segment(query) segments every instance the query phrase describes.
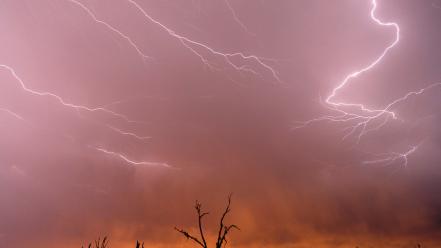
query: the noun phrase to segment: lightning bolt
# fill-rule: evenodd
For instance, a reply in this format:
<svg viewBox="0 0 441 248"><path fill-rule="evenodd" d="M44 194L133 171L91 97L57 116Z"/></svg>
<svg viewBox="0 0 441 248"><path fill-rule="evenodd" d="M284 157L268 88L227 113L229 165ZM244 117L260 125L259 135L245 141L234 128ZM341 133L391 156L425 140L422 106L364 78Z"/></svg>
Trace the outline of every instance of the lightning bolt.
<svg viewBox="0 0 441 248"><path fill-rule="evenodd" d="M247 27L240 19L237 15L235 10L234 9L231 5L229 1L230 0L225 0L225 3L228 8L230 11L233 17L233 18L238 25L247 33L251 36L256 36L256 34L255 34L248 29Z"/></svg>
<svg viewBox="0 0 441 248"><path fill-rule="evenodd" d="M127 41L136 51L143 59L152 59L151 57L143 53L136 43L128 36L126 35L116 28L108 23L102 20L98 19L94 13L82 3L76 0L66 0L78 6L86 12L95 22L100 24L104 26L113 32Z"/></svg>
<svg viewBox="0 0 441 248"><path fill-rule="evenodd" d="M361 162L366 165L378 164L382 164L385 166L391 165L397 161L401 161L403 167L407 167L408 163L408 157L415 152L416 152L419 147L419 145L417 146L413 146L407 151L403 153L392 152L388 153L379 154L376 156L384 157L378 159Z"/></svg>
<svg viewBox="0 0 441 248"><path fill-rule="evenodd" d="M43 92L31 89L27 87L22 79L21 79L13 68L9 66L4 64L0 64L0 68L7 69L14 78L21 88L21 89L30 94L38 96L46 97L50 97L54 99L62 105L69 108L91 112L103 112L124 120L130 123L137 122L130 119L126 116L112 111L106 108L98 107L93 108L81 105L77 105L72 103L67 102L60 96L50 92Z"/></svg>
<svg viewBox="0 0 441 248"><path fill-rule="evenodd" d="M124 155L123 154L107 150L103 148L97 147L95 147L95 149L101 152L118 158L133 166L157 166L169 168L173 168L173 167L166 163L157 162L141 161L135 161L128 158Z"/></svg>
<svg viewBox="0 0 441 248"><path fill-rule="evenodd" d="M359 107L364 111L371 112L376 112L384 110L373 110L369 109L362 104L347 103L341 102L336 102L332 101L340 90L346 86L351 80L356 78L363 73L369 71L378 64L379 64L389 51L391 49L399 42L400 38L400 29L398 24L393 22L383 22L375 16L375 12L377 8L377 0L372 0L372 8L370 12L370 16L373 21L377 24L381 26L388 27L392 26L395 30L395 38L391 44L387 46L379 56L372 62L367 66L357 71L351 73L347 76L344 79L338 86L333 89L331 94L326 98L326 103L335 107L340 107L344 106L349 107Z"/></svg>
<svg viewBox="0 0 441 248"><path fill-rule="evenodd" d="M335 100L339 92L355 79L364 73L369 71L380 63L390 50L396 46L400 40L400 28L398 24L394 22L383 22L376 16L377 4L377 0L371 0L372 7L370 11L370 17L373 22L382 27L393 27L395 34L395 38L390 44L386 46L380 55L364 67L347 75L336 87L332 89L331 93L326 97L324 102L320 101L326 108L336 114L327 115L301 122L297 122L293 129L297 129L306 127L313 123L327 121L325 122L342 123L348 126L343 131L347 133L343 136L343 140L352 136L356 136L356 142L359 143L362 137L370 132L379 130L383 127L391 120L398 120L397 113L393 111L393 107L413 96L422 94L426 91L441 86L441 83L434 83L416 91L412 91L397 99L391 102L382 109L371 108L361 103L356 103L344 102ZM390 164L398 160L402 161L403 165L407 166L408 160L408 156L412 154L417 150L419 146L412 146L410 150L404 153L398 153L394 152L388 153L383 153L384 158L363 162L365 164L374 164L383 163Z"/></svg>
<svg viewBox="0 0 441 248"><path fill-rule="evenodd" d="M117 128L110 125L106 125L108 128L112 130L121 134L122 135L129 136L141 141L144 141L152 138L153 137L147 136L140 136L134 133L125 131L122 130Z"/></svg>
<svg viewBox="0 0 441 248"><path fill-rule="evenodd" d="M360 76L380 64L384 57L400 42L400 26L394 22L383 22L376 16L377 0L371 0L370 18L378 26L394 29L395 37L374 60L361 69L350 73L332 89L331 93L321 102L326 109L330 110L332 114L297 123L293 129L304 128L315 122L325 122L340 123L345 124L343 140L352 137L356 138L357 143L368 133L379 130L392 120L399 120L398 115L395 111L396 106L412 97L420 95L428 91L441 86L441 82L428 85L420 90L412 91L386 105L384 108L372 108L360 103L345 102L336 100L337 96L351 83ZM171 37L175 39L186 49L201 60L204 65L213 70L217 70L217 66L207 58L207 54L223 59L223 63L228 67L236 70L240 73L248 73L258 76L262 76L263 71L277 82L282 82L277 72L267 61L274 62L273 60L258 56L241 52L227 53L217 50L204 43L200 42L179 34L150 15L134 0L125 0L142 14L146 21L154 24L164 31ZM32 89L27 86L12 67L0 63L0 68L8 71L14 78L23 91L32 95L51 98L63 106L77 111L102 112L130 123L140 123L130 119L124 115L110 110L108 106L100 107L91 107L67 102L60 96L54 93ZM103 26L123 39L132 47L143 60L150 59L130 37L109 23L98 18L88 7L78 0L66 0L82 9L94 22ZM399 161L406 167L408 163L408 157L418 150L421 145L415 145L405 152L391 152L379 154L380 158L362 162L366 164L391 164ZM136 161L129 158L124 154L108 150L101 147L93 147L97 151L115 157L133 166L153 166L172 167L166 163L143 161ZM120 135L129 136L138 140L144 141L151 138L120 129L110 125L104 125ZM251 33L244 23L239 18L228 0L224 0L235 21L244 31ZM6 108L0 108L0 111L7 113L20 120L24 120L22 116ZM260 67L260 74L256 71Z"/></svg>
<svg viewBox="0 0 441 248"><path fill-rule="evenodd" d="M222 57L225 62L231 67L236 70L240 72L251 73L255 75L259 75L256 71L251 68L249 64L241 65L237 65L231 60L236 57L240 58L244 61L253 61L268 71L277 82L282 82L274 68L267 64L261 57L254 55L246 55L242 52L230 53L226 53L220 52L203 43L195 41L191 39L184 36L180 35L176 32L152 17L134 0L126 0L142 13L143 16L150 22L155 24L165 31L172 37L176 39L187 49L196 56L200 58L204 65L211 69L215 70L216 66L212 65L204 56L195 49L196 47L207 51L214 55Z"/></svg>
<svg viewBox="0 0 441 248"><path fill-rule="evenodd" d="M4 112L20 120L24 121L25 119L20 115L14 112L13 111L6 108L0 108L0 111L3 112Z"/></svg>
<svg viewBox="0 0 441 248"><path fill-rule="evenodd" d="M27 87L23 80L12 67L4 64L0 64L0 68L7 70L18 83L22 90L30 94L43 97L49 97L54 99L63 106L74 109L78 111L80 110L90 112L103 112L105 113L123 120L129 123L141 123L130 119L128 117L122 114L115 112L103 107L91 107L70 103L66 101L60 96L50 92L38 91ZM106 22L97 18L97 17L92 11L79 1L75 0L67 0L67 1L76 5L86 12L95 22L104 26L108 29L127 41L131 47L133 47L140 56L144 59L151 59L151 57L143 53L136 43L128 36L113 26ZM127 163L134 165L159 165L169 167L166 163L143 162L138 162L131 160L125 156L102 149L96 149L100 151L117 156ZM151 137L140 136L134 133L121 130L107 124L107 127L121 135L130 136L143 141L148 139ZM0 108L0 111L5 112L20 120L24 120L24 118L11 110L4 108Z"/></svg>
<svg viewBox="0 0 441 248"><path fill-rule="evenodd" d="M22 90L33 95L46 97L50 97L54 99L64 106L70 108L77 110L81 110L91 112L95 112L100 111L122 119L128 122L138 122L131 120L127 117L123 115L104 108L96 107L98 108L92 108L81 105L71 104L73 103L68 103L61 97L53 93L47 92L42 92L31 89L26 86L24 82L17 74L13 68L7 65L0 64L0 68L6 69L16 80L20 86ZM164 163L144 162L138 162L131 160L125 156L117 153L108 151L103 149L97 149L97 150L120 157L124 161L130 164L135 165L148 165L155 166L162 165L160 166L171 167ZM114 127L108 126L110 128L114 131L122 135L126 135L134 137L140 140L146 140L148 137L139 136L133 133L123 131ZM23 117L7 109L3 108L2 107L1 111L6 112L21 120L25 120Z"/></svg>

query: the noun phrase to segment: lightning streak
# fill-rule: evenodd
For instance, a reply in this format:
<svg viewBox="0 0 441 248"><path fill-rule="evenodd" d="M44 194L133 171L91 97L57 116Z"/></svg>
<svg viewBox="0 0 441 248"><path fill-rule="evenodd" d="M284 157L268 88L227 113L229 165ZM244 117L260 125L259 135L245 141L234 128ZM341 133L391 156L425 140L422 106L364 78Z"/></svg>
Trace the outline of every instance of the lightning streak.
<svg viewBox="0 0 441 248"><path fill-rule="evenodd" d="M376 156L381 156L385 158L375 159L377 160L364 161L363 164L368 164L366 165L373 164L383 164L386 166L390 165L396 162L397 161L401 161L403 167L407 167L408 163L408 156L412 154L417 150L419 146L412 146L409 150L403 153L391 152L389 153L379 154Z"/></svg>
<svg viewBox="0 0 441 248"><path fill-rule="evenodd" d="M96 22L103 25L113 32L127 41L136 51L143 59L151 59L151 57L143 53L136 43L129 37L113 26L106 22L97 18L95 14L88 8L83 4L80 2L76 0L66 0L78 6L82 9Z"/></svg>
<svg viewBox="0 0 441 248"><path fill-rule="evenodd" d="M115 127L108 125L107 126L108 128L123 135L129 136L137 139L141 141L143 141L153 138L149 136L140 136L134 133L130 132L124 131Z"/></svg>
<svg viewBox="0 0 441 248"><path fill-rule="evenodd" d="M24 118L18 114L6 108L0 108L0 112L1 111L13 116L14 117L20 120L24 120Z"/></svg>
<svg viewBox="0 0 441 248"><path fill-rule="evenodd" d="M232 53L223 53L216 50L205 44L193 40L184 36L180 35L160 22L149 15L136 1L132 0L126 0L130 3L137 9L151 22L157 25L164 30L171 36L176 39L186 48L195 55L208 67L212 69L216 68L200 53L196 51L194 47L201 48L208 51L214 55L222 57L226 63L234 69L243 72L251 73L258 76L257 72L250 68L250 65L242 65L242 66L235 64L232 60L233 58L238 57L245 61L253 61L257 63L262 67L268 71L277 82L282 82L277 73L272 67L264 62L263 59L255 55L246 55L240 52Z"/></svg>
<svg viewBox="0 0 441 248"><path fill-rule="evenodd" d="M131 123L138 123L138 121L134 121L123 115L102 107L97 107L93 108L66 102L61 96L50 92L42 92L28 88L22 79L11 66L0 64L0 67L9 71L21 88L24 91L33 95L45 97L50 97L54 99L64 106L70 108L91 112L103 112ZM82 9L96 22L103 25L127 41L143 59L148 59L152 58L142 52L141 50L132 39L108 23L97 18L95 14L83 4L81 2L74 0L66 0L78 6ZM164 163L142 162L136 162L129 159L125 156L112 152L107 151L103 149L98 149L99 151L108 153L109 154L117 155L127 163L135 165L159 165L168 167L168 165ZM114 127L106 125L112 130L122 135L130 136L143 141L151 137L146 137L140 136L134 133L123 131ZM21 120L25 120L23 117L8 109L0 108L0 110L9 114Z"/></svg>
<svg viewBox="0 0 441 248"><path fill-rule="evenodd" d="M78 110L82 110L86 111L93 112L99 111L107 113L125 120L128 122L137 122L131 120L125 116L115 112L109 110L104 108L91 108L81 105L77 105L65 102L62 97L52 93L46 92L41 92L33 90L29 88L25 85L23 81L17 74L14 69L9 66L0 63L0 67L5 69L9 71L19 84L23 90L33 95L51 97L55 99L64 106ZM97 150L118 156L126 162L135 165L159 165L167 167L171 167L164 163L144 162L136 162L129 159L125 156L112 152L107 151L103 149L97 149ZM126 132L116 128L108 125L109 128L114 131L121 135L124 135L134 137L140 140L145 140L151 137L143 137L130 132ZM7 109L1 108L0 110L8 113L14 116L19 119L24 120L24 118L17 114Z"/></svg>
<svg viewBox="0 0 441 248"><path fill-rule="evenodd" d="M294 129L306 127L315 122L331 122L345 125L343 139L355 137L358 143L362 137L385 126L391 120L397 120L398 116L394 110L396 106L414 96L420 95L429 90L441 86L441 82L432 84L422 89L410 92L388 104L383 108L371 108L363 104L346 102L335 100L340 92L357 78L378 65L389 52L393 48L400 42L400 26L394 22L383 22L376 16L377 0L371 0L370 18L377 25L394 29L395 37L374 60L359 70L349 73L331 92L322 103L326 109L330 110L333 114L323 116L299 123ZM203 43L179 34L151 16L134 0L125 0L140 12L146 20L163 30L171 37L175 39L185 48L201 60L204 65L213 70L217 69L201 51L222 59L226 66L242 73L249 73L261 77L263 73L258 73L254 68L259 68L278 82L282 82L277 71L267 63L275 61L254 55L248 55L241 52L229 53L221 52ZM102 112L128 122L138 122L130 120L127 116L115 112L105 107L89 107L67 102L60 96L50 92L29 89L13 68L4 64L0 64L0 68L9 71L23 91L36 96L52 98L65 107L79 111L96 112ZM149 58L130 37L110 24L100 19L85 5L77 0L66 0L84 10L89 17L98 24L102 25L123 39L144 59ZM400 152L391 152L379 154L376 159L365 161L364 164L384 164L388 165L399 161L406 167L408 163L408 157L419 149L420 145L416 145L404 153ZM92 147L97 151L118 158L128 164L135 166L151 166L172 167L166 163L143 161L137 161L130 159L126 155L99 147ZM142 136L116 128L109 125L105 126L121 135L129 136L141 140L145 140L151 138ZM246 32L250 33L248 29L238 17L228 0L224 0L234 19ZM0 110L22 120L24 118L9 109L0 108ZM233 62L240 58L241 63Z"/></svg>
<svg viewBox="0 0 441 248"><path fill-rule="evenodd" d="M95 147L95 149L106 154L117 157L129 164L133 166L159 166L163 167L172 168L169 164L165 163L157 162L139 161L135 161L128 158L124 155L119 153L107 150L103 148Z"/></svg>
<svg viewBox="0 0 441 248"><path fill-rule="evenodd" d="M10 73L19 84L22 89L23 90L33 95L46 97L50 97L54 99L64 106L67 107L72 108L76 110L81 110L91 112L103 112L119 118L124 120L128 122L137 122L132 120L131 120L126 116L112 111L105 108L98 107L94 108L86 107L88 106L78 105L66 102L63 98L53 93L47 92L42 92L31 89L26 86L24 82L17 74L13 68L9 66L4 64L0 64L0 68L7 69Z"/></svg>
<svg viewBox="0 0 441 248"><path fill-rule="evenodd" d="M7 113L7 114L11 115L16 118L22 121L26 120L20 115L9 109L5 108L0 108L0 111L3 112Z"/></svg>
<svg viewBox="0 0 441 248"><path fill-rule="evenodd" d="M235 10L234 9L231 5L229 1L230 0L225 0L225 3L228 8L230 11L234 19L239 26L247 33L252 36L255 36L255 34L249 31L249 29L247 27L238 17Z"/></svg>
<svg viewBox="0 0 441 248"><path fill-rule="evenodd" d="M384 27L393 27L395 34L395 39L384 49L382 53L366 66L349 74L331 91L330 95L326 97L323 103L326 108L337 114L323 116L303 122L296 122L297 124L293 129L303 128L313 123L325 121L335 123L341 123L347 125L344 131L347 133L343 136L343 140L354 135L358 144L362 137L370 132L379 130L386 125L389 121L398 119L396 112L393 111L393 107L402 102L406 101L409 97L419 95L432 88L441 86L441 83L434 83L422 89L416 91L412 91L397 99L391 102L382 109L377 109L371 108L360 103L350 103L335 100L339 92L344 89L347 85L362 74L367 72L379 64L392 48L396 46L400 40L400 28L398 24L394 22L383 22L376 16L377 4L377 0L371 0L372 7L370 13L370 18L378 25ZM364 162L366 164L372 164L383 163L390 164L398 160L402 161L403 165L407 165L407 161L408 156L415 152L419 146L413 146L410 150L405 153L384 153L385 158Z"/></svg>
<svg viewBox="0 0 441 248"><path fill-rule="evenodd" d="M393 27L395 30L395 38L391 44L387 46L379 56L372 62L367 66L357 71L352 72L347 76L345 78L338 86L333 89L331 94L326 98L326 103L332 105L336 107L346 106L353 107L360 107L363 111L372 112L380 112L384 110L372 110L367 108L362 104L347 103L341 102L335 102L331 100L337 95L338 91L345 87L350 81L352 79L357 78L361 74L368 71L377 65L386 55L389 51L391 49L399 42L400 38L400 29L398 24L393 22L383 22L375 16L375 12L377 8L377 4L376 0L372 0L372 8L370 14L371 19L377 24L381 26L389 27Z"/></svg>

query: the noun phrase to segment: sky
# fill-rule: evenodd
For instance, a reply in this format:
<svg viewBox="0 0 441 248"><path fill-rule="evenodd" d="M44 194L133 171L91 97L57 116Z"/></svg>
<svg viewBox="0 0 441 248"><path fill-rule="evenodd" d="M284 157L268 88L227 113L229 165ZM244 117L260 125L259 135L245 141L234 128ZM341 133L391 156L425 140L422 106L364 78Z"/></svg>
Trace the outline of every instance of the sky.
<svg viewBox="0 0 441 248"><path fill-rule="evenodd" d="M31 246L35 248L80 247L98 237L109 236L111 247L132 248L136 240L144 240L147 247L196 247L172 228L179 227L193 232L197 226L194 204L197 199L210 214L204 218L207 236L213 241L220 215L226 206L228 195L232 193L232 211L225 222L237 224L242 230L232 232L228 245L232 247L393 247L441 247L441 118L439 110L441 91L441 0L276 0L38 0L0 0L0 247L14 248Z"/></svg>

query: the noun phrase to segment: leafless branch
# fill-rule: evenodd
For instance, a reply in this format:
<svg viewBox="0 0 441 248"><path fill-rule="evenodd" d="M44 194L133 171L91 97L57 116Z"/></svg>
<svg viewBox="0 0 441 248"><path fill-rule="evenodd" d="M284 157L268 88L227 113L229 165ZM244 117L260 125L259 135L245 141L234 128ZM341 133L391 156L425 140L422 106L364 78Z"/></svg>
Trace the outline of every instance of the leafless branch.
<svg viewBox="0 0 441 248"><path fill-rule="evenodd" d="M240 230L238 226L233 224L234 225L224 225L224 221L227 215L231 210L230 206L231 204L231 193L228 198L228 202L227 206L220 219L218 235L216 243L216 248L220 248L227 243L227 236L232 229ZM207 245L203 230L202 219L209 212L202 212L202 205L196 200L195 208L197 212L198 218L198 223L201 240L193 236L186 231L182 229L175 228L175 230L179 232L184 235L187 239L191 239L202 247L207 248Z"/></svg>
<svg viewBox="0 0 441 248"><path fill-rule="evenodd" d="M237 226L233 224L234 225L224 226L224 228L223 233L221 238L220 239L219 246L217 247L222 247L223 242L225 245L227 242L227 241L226 237L229 232L232 228L239 230L241 229Z"/></svg>
<svg viewBox="0 0 441 248"><path fill-rule="evenodd" d="M195 207L198 217L198 222L199 230L202 241L201 241L197 238L191 235L186 231L182 230L184 229L179 229L175 227L175 231L176 230L184 235L187 239L191 239L200 245L205 248L207 248L207 245L205 237L203 232L202 219L204 216L208 214L208 212L203 212L202 210L202 206L197 200L195 206Z"/></svg>
<svg viewBox="0 0 441 248"><path fill-rule="evenodd" d="M144 248L144 242L141 244L137 239L136 244L136 248Z"/></svg>
<svg viewBox="0 0 441 248"><path fill-rule="evenodd" d="M179 228L175 227L175 230L181 233L188 239L190 239L194 241L204 248L207 248L207 246L203 246L205 245L195 237L194 237L191 235L186 231L182 229L177 229Z"/></svg>
<svg viewBox="0 0 441 248"><path fill-rule="evenodd" d="M231 204L231 199L232 195L230 194L228 198L228 203L226 208L220 220L219 227L218 236L216 244L216 248L221 248L223 244L227 242L226 237L230 230L230 229L234 228L238 230L240 230L238 226L234 225L225 226L224 221L224 220L227 215L231 210L230 206Z"/></svg>
<svg viewBox="0 0 441 248"><path fill-rule="evenodd" d="M202 205L197 201L196 200L195 208L197 212L198 216L198 224L200 233L204 247L207 247L206 241L203 232L202 223L202 219L206 214L207 216L208 212L202 212Z"/></svg>
<svg viewBox="0 0 441 248"><path fill-rule="evenodd" d="M106 237L105 236L101 242L101 238L99 238L92 243L90 243L88 244L88 248L92 248L92 245L94 245L94 248L106 248L109 242L108 243L108 238ZM84 248L84 246L81 247Z"/></svg>

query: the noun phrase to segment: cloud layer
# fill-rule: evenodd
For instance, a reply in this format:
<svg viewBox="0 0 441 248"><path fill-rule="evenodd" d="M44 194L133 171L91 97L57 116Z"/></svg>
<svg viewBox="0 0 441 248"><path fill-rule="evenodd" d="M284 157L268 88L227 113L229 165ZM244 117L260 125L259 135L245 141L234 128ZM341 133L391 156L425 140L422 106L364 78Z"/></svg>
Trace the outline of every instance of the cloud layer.
<svg viewBox="0 0 441 248"><path fill-rule="evenodd" d="M233 192L232 213L228 220L239 225L242 230L231 234L231 246L238 247L414 247L418 242L434 246L441 245L441 189L439 113L439 88L411 99L398 107L399 120L368 136L358 144L352 140L343 140L341 127L321 122L300 130L292 130L293 123L328 113L319 102L319 97L327 94L348 73L372 61L393 38L393 30L376 26L369 18L370 1L251 1L136 1L151 19L147 18L132 1L23 1L7 0L0 4L0 64L8 65L32 92L23 88L11 72L2 67L0 73L0 247L77 247L99 236L110 235L113 247L131 247L136 239L145 240L149 247L194 247L172 229L176 225L193 231L196 221L193 205L197 198L210 213L206 220L209 236L213 234L229 193ZM378 17L399 23L403 34L400 43L377 68L359 78L343 92L340 98L379 107L411 90L419 89L440 79L441 53L439 49L441 12L431 1L379 1ZM386 166L362 164L375 153L404 151L412 144L421 142L422 146L410 157L406 169L398 162ZM123 157L103 152L98 149L119 153ZM259 57L244 57L236 52Z"/></svg>

